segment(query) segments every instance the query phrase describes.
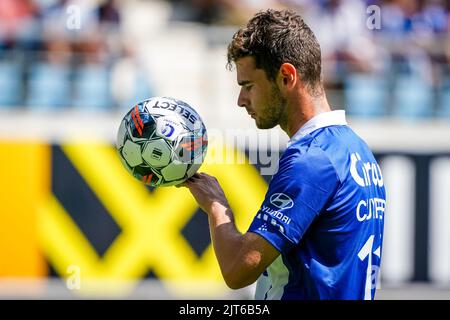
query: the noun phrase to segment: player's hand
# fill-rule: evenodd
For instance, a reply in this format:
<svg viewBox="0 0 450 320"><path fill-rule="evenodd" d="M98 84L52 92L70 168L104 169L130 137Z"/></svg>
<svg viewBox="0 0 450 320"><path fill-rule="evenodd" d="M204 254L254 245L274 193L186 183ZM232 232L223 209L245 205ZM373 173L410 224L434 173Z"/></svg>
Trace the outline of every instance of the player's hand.
<svg viewBox="0 0 450 320"><path fill-rule="evenodd" d="M210 213L214 207L214 206L219 205L229 209L229 205L222 188L216 178L205 173L197 173L183 183L176 187L187 187L190 191L203 211Z"/></svg>

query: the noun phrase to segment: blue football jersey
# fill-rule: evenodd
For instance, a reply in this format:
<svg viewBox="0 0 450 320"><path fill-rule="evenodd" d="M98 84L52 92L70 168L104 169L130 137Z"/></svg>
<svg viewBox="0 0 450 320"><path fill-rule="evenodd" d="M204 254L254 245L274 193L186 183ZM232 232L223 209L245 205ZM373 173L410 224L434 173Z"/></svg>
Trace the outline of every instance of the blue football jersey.
<svg viewBox="0 0 450 320"><path fill-rule="evenodd" d="M341 124L333 124L333 119L346 116L342 111L334 111L321 114L315 128L293 141L284 152L280 160L278 170L272 178L265 198L248 231L257 233L268 241L280 252L280 256L272 263L258 280L255 299L374 299L381 259L385 203L386 195L381 171L371 151L364 141L355 134L349 126Z"/></svg>

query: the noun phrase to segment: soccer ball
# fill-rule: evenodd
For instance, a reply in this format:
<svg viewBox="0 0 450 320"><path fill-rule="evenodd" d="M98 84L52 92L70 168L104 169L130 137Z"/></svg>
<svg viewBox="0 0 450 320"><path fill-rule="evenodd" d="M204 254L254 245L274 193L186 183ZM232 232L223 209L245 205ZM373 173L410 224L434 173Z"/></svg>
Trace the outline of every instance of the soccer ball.
<svg viewBox="0 0 450 320"><path fill-rule="evenodd" d="M133 176L149 186L168 186L180 184L193 175L200 167L206 155L208 140L205 126L197 112L187 102L168 97L153 97L137 104L125 115L120 125L117 136L116 147L121 161L124 166Z"/></svg>

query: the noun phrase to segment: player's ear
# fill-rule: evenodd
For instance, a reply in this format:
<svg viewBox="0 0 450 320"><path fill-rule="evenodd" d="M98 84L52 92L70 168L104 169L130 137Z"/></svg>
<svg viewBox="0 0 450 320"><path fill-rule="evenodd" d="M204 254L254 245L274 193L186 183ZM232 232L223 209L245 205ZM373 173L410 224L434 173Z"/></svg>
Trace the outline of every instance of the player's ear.
<svg viewBox="0 0 450 320"><path fill-rule="evenodd" d="M289 90L293 88L296 84L298 79L297 75L297 71L295 67L290 63L284 63L280 66L278 78L279 76L279 84L280 88L283 88Z"/></svg>

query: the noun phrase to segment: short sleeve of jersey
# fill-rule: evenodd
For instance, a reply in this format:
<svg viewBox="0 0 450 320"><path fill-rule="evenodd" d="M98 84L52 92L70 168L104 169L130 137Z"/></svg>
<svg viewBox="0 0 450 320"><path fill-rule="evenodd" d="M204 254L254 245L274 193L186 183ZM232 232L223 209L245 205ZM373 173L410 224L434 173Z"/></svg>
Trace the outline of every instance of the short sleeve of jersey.
<svg viewBox="0 0 450 320"><path fill-rule="evenodd" d="M287 251L295 245L299 243L302 237L314 219L318 216L335 193L340 183L334 167L322 149L318 147L310 146L305 152L291 145L285 152L280 160L278 172L273 176L264 200L248 231L257 233L271 243L276 249L282 253Z"/></svg>

